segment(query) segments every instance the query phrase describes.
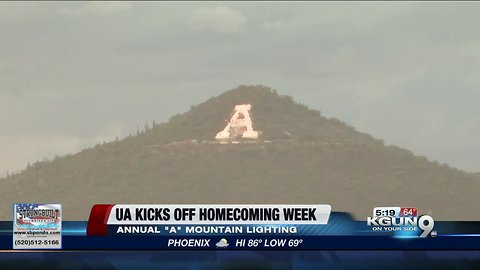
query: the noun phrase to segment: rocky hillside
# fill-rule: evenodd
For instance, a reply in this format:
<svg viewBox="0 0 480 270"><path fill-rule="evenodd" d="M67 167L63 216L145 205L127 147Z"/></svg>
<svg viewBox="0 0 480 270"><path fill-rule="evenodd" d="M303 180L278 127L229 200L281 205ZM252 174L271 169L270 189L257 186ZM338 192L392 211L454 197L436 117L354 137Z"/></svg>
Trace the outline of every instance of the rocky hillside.
<svg viewBox="0 0 480 270"><path fill-rule="evenodd" d="M338 120L325 118L319 112L297 103L291 97L278 95L275 91L263 86L241 86L191 108L188 112L171 117L169 121L147 128L139 134L84 150L79 153L33 164L20 173L0 180L2 185L0 192L0 219L10 219L12 202L62 202L66 220L87 220L91 205L98 203L327 203L332 205L334 211L349 211L362 221L375 206L413 206L424 212L429 211L437 220L480 220L480 213L473 208L479 203L480 177L414 155L410 151L394 146L385 146L382 141L360 132ZM222 144L214 139L215 135L225 127L236 105L245 103L253 105L250 113L254 126L260 133L259 140L243 140Z"/></svg>

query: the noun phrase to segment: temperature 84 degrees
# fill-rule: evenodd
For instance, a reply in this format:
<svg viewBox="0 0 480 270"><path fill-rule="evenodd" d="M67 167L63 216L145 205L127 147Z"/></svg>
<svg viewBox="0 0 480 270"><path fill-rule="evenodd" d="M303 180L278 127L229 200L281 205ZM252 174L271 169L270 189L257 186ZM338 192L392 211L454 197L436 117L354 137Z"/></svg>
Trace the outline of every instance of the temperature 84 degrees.
<svg viewBox="0 0 480 270"><path fill-rule="evenodd" d="M294 248L298 247L303 243L303 239L237 239L235 242L235 247L240 248L282 248L287 247Z"/></svg>

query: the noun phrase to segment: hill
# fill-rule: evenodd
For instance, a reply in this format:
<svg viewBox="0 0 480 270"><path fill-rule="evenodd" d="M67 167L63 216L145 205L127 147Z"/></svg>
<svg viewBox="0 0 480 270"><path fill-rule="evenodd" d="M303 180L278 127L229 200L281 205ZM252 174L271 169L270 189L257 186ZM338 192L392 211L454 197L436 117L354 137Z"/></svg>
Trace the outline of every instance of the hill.
<svg viewBox="0 0 480 270"><path fill-rule="evenodd" d="M332 205L334 211L352 211L358 219L364 219L375 206L415 206L422 212L430 211L433 217L439 220L480 220L480 214L472 208L478 203L477 195L480 191L480 177L414 155L410 151L394 146L385 146L382 142L336 119L322 117L320 112L294 102L291 97L278 95L274 90L264 86L241 86L191 108L188 112L171 117L168 122L148 127L134 136L90 148L75 154L33 164L20 173L0 180L3 184L0 193L0 219L11 219L11 202L58 202L63 204L64 216L70 220L86 220L91 206L96 203L148 203L152 204L181 203L327 203ZM252 105L250 113L254 129L260 131L260 138L256 140L235 138L225 145L214 140L216 133L224 129L235 105L247 103Z"/></svg>

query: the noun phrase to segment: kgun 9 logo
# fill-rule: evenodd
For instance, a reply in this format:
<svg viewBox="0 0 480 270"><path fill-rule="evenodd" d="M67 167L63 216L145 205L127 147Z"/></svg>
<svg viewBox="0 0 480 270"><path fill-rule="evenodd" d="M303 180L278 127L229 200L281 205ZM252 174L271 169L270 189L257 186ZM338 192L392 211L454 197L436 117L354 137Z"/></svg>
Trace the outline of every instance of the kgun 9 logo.
<svg viewBox="0 0 480 270"><path fill-rule="evenodd" d="M423 215L419 217L413 216L396 217L394 216L383 216L367 217L367 226L374 226L373 230L380 231L384 230L393 231L400 229L415 231L417 227L422 230L422 232L419 237L424 238L428 236L432 232L434 225L434 221L432 217L428 215Z"/></svg>

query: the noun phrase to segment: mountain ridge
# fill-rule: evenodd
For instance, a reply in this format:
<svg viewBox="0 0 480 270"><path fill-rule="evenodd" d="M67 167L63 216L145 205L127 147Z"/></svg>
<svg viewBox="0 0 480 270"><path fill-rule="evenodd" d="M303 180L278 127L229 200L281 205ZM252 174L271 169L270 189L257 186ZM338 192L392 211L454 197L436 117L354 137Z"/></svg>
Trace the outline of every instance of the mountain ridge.
<svg viewBox="0 0 480 270"><path fill-rule="evenodd" d="M477 202L476 195L480 190L480 180L476 176L423 157L416 156L410 151L394 146L385 146L383 141L361 132L335 118L326 118L320 113L294 101L291 97L278 95L275 90L265 86L249 86L243 85L194 106L187 112L173 116L167 122L148 127L136 135L87 149L73 155L68 155L49 161L35 163L19 174L1 179L5 187L0 192L3 205L19 201L58 202L65 205L65 218L85 220L93 203L331 203L334 211L349 211L362 218L369 214L374 206L413 206L425 211L431 210L435 218L474 220L480 216L468 210ZM238 139L235 143L221 144L214 136L224 128L235 106L244 103L252 104L250 113L254 129L262 132L258 141ZM0 209L0 218L11 217L6 207ZM458 204L452 206L452 199Z"/></svg>

